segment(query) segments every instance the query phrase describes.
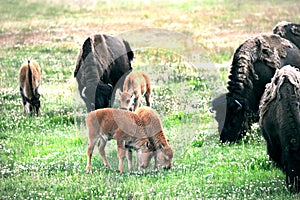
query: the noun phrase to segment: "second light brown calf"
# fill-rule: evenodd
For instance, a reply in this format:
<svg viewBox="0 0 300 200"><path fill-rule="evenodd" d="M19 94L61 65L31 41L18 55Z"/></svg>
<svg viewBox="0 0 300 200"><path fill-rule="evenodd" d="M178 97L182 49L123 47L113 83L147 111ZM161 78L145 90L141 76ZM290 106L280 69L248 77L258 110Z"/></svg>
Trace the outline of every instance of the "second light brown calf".
<svg viewBox="0 0 300 200"><path fill-rule="evenodd" d="M155 160L155 166L154 166L156 169L158 164L162 166L165 169L170 169L172 164L173 155L173 151L163 131L162 125L160 119L158 115L154 110L149 107L140 107L142 108L138 108L135 112L140 119L145 129L147 135L152 145L153 145L154 151L144 152L138 152L138 159L140 167L145 168L147 167L152 157L154 156Z"/></svg>

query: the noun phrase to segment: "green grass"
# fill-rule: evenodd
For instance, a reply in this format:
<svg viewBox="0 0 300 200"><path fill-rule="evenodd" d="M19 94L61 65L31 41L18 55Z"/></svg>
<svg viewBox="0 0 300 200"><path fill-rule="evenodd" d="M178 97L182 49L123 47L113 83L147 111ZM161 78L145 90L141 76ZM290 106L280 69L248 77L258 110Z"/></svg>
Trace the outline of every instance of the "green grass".
<svg viewBox="0 0 300 200"><path fill-rule="evenodd" d="M168 1L145 3L141 1L114 1L110 3L103 1L89 1L82 3L63 3L53 0L49 4L39 0L15 1L0 1L0 114L0 199L202 199L300 199L299 195L289 193L285 186L285 175L269 161L266 151L266 145L256 124L244 140L236 144L220 144L213 114L208 111L211 99L225 90L230 60L234 50L247 37L264 31L269 32L278 21L283 20L298 22L300 5L297 0L283 1L276 0L254 1L221 0L183 1ZM115 140L107 144L107 157L113 169L105 170L96 148L92 160L93 174L85 174L87 138L84 122L85 110L77 92L73 72L79 48L85 38L96 32L104 32L116 35L125 35L135 49L134 69L146 71L150 75L153 88L153 108L158 111L166 134L175 152L173 166L170 171L159 170L154 172L152 164L145 173L136 171L129 173L126 165L124 174L118 174L117 169L118 163ZM133 31L140 28L157 28L168 29L178 44L182 44L176 33L184 33L200 48L201 56L210 58L199 61L209 62L206 68L195 68L194 63L182 56L175 50L161 47L141 48L137 38L126 36L125 31ZM42 106L40 117L24 117L18 88L17 73L22 63L28 59L38 60L43 72L42 84L40 89ZM225 68L215 68L220 62Z"/></svg>

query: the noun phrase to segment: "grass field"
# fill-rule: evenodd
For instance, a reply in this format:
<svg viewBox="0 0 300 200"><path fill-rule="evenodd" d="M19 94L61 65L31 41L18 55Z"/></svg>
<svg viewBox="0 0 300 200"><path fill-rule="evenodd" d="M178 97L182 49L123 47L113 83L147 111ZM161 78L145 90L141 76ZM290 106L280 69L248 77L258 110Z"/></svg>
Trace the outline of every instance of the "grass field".
<svg viewBox="0 0 300 200"><path fill-rule="evenodd" d="M237 0L168 1L116 1L72 0L68 1L50 0L45 1L37 0L0 0L0 173L0 199L188 199L300 199L300 195L289 193L285 186L285 175L269 161L265 143L256 124L245 138L237 144L220 144L213 114L208 111L211 99L224 91L231 59L235 48L250 36L263 32L271 32L276 23L282 20L298 22L300 5L297 0L280 1L276 0L251 1ZM126 168L125 173L120 174L116 171L118 162L115 141L109 142L106 148L112 170L106 170L96 149L92 160L93 174L85 174L87 138L84 122L85 110L77 92L73 72L79 48L86 37L97 32L119 35L128 40L134 50L135 58L132 64L134 69L146 71L150 75L153 86L153 108L157 110L161 118L165 132L175 152L172 169L168 171L161 170L155 171L151 167L144 173L137 171L130 173ZM28 59L35 59L40 63L43 73L41 89L41 117L24 117L18 86L17 75L22 62Z"/></svg>

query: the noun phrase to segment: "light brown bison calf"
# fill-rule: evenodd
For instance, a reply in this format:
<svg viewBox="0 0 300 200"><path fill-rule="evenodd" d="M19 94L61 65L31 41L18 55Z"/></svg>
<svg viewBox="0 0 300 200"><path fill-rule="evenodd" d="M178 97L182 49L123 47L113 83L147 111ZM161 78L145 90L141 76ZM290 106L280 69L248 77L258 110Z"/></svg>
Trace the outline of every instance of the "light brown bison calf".
<svg viewBox="0 0 300 200"><path fill-rule="evenodd" d="M19 74L19 86L23 104L24 108L24 114L29 113L38 115L40 106L40 94L38 93L38 89L40 85L41 79L41 71L39 65L34 61L29 61L28 59L28 62L23 64L20 69Z"/></svg>
<svg viewBox="0 0 300 200"><path fill-rule="evenodd" d="M146 100L146 105L149 106L151 105L150 101L151 95L151 90L150 79L148 75L142 72L130 72L125 79L123 86L123 91L121 94L120 98L121 104L121 108L134 111L140 106L140 102L143 95L144 96Z"/></svg>
<svg viewBox="0 0 300 200"><path fill-rule="evenodd" d="M152 157L154 156L155 160L155 167L156 169L158 164L162 166L165 169L170 169L172 164L173 152L173 151L163 131L162 127L161 122L158 115L154 110L149 107L140 107L142 108L138 108L135 112L138 116L142 122L145 129L147 135L154 148L154 152L150 151L148 152L138 152L138 158L140 167L145 168L147 167Z"/></svg>
<svg viewBox="0 0 300 200"><path fill-rule="evenodd" d="M87 173L91 171L91 159L94 147L97 141L99 140L98 148L103 161L106 168L110 168L105 154L105 146L107 141L113 139L117 140L119 163L119 171L123 173L123 164L125 156L125 143L129 148L133 148L139 152L147 154L149 150L150 143L148 138L140 121L138 116L134 113L124 110L109 108L102 109L96 110L88 114L86 119L86 123L88 130L87 166L86 167L86 171ZM132 164L131 157L128 157L128 166L131 171L132 169Z"/></svg>

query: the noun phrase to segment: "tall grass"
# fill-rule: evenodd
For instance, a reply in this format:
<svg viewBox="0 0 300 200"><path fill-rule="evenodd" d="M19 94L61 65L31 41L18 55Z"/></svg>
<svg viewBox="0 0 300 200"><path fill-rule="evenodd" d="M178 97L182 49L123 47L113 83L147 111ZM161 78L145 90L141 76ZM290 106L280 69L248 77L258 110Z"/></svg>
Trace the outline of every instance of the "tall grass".
<svg viewBox="0 0 300 200"><path fill-rule="evenodd" d="M286 13L284 19L294 21L299 18L297 1L282 2L278 1L203 1L166 1L145 3L141 1L115 1L111 3L104 1L77 1L72 3L55 1L46 4L39 0L19 2L14 0L0 2L0 34L0 166L0 199L169 199L300 199L299 195L289 193L285 186L285 176L269 160L266 150L266 145L258 128L254 126L251 132L238 144L220 144L213 114L208 112L211 98L224 91L228 73L228 66L218 69L214 64L207 68L195 68L191 62L172 50L153 47L149 48L135 49L135 58L132 64L135 70L144 70L150 75L153 88L153 108L157 110L161 118L164 130L175 152L173 166L169 171L160 170L155 171L152 164L146 172L141 172L136 169L131 173L125 167L125 173L120 174L116 171L118 163L115 141L109 142L106 148L108 158L112 168L108 170L104 169L103 163L95 149L92 161L93 174L85 174L87 138L84 121L85 109L78 95L74 79L72 76L78 50L84 38L95 32L107 32L115 35L133 29L152 27L168 29L186 34L203 49L205 54L215 63L230 62L233 51L241 41L250 35L271 29ZM41 117L24 117L17 81L17 74L22 62L33 58L39 62L43 71L41 90Z"/></svg>

